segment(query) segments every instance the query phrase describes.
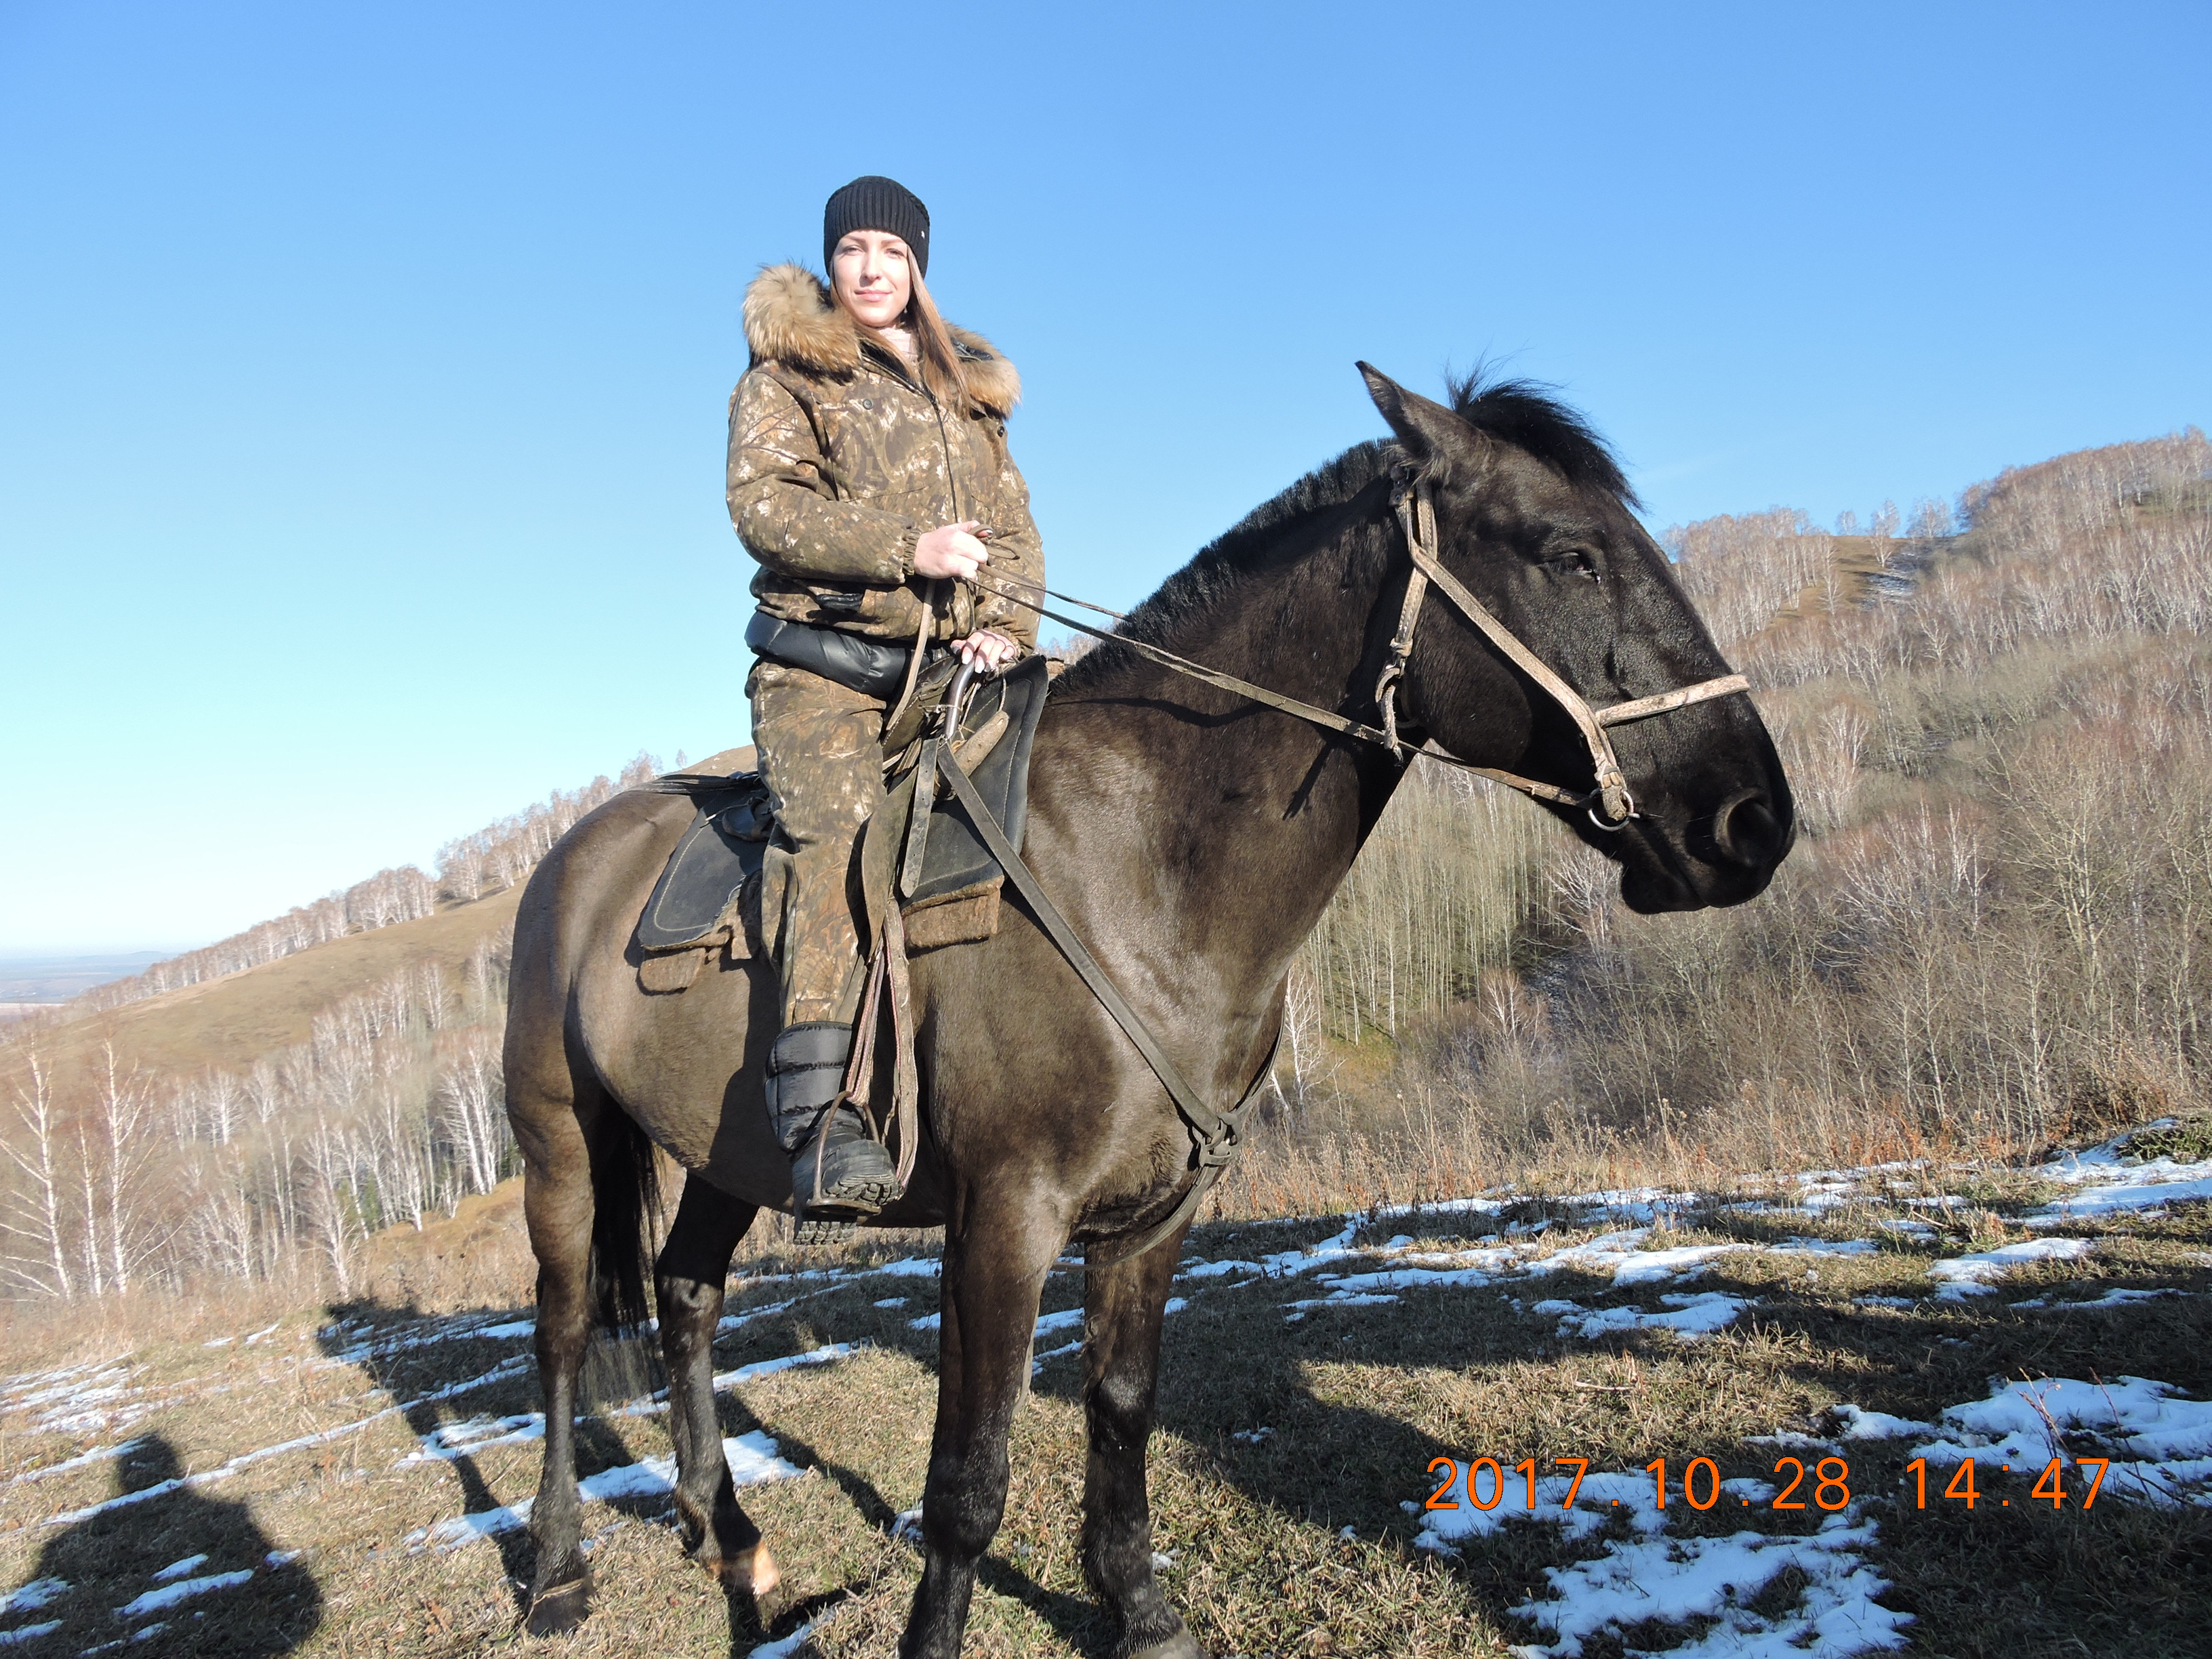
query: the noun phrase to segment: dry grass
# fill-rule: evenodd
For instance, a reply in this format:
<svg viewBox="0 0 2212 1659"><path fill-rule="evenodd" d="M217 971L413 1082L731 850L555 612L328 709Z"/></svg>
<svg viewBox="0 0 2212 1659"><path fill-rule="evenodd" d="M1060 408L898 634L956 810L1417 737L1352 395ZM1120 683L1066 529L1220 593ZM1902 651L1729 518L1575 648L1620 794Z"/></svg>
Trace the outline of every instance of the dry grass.
<svg viewBox="0 0 2212 1659"><path fill-rule="evenodd" d="M2033 1190L1993 1180L1939 1240L1851 1256L1723 1255L1698 1285L1758 1299L1739 1324L1696 1344L1654 1332L1580 1341L1501 1288L1407 1291L1394 1306L1324 1308L1286 1323L1282 1304L1316 1293L1313 1280L1195 1283L1189 1309L1169 1321L1152 1491L1166 1588L1215 1654L1498 1655L1533 1635L1508 1609L1546 1588L1541 1569L1598 1549L1519 1527L1447 1564L1410 1547L1430 1457L1581 1455L1612 1469L1709 1455L1726 1475L1765 1474L1776 1455L1749 1437L1820 1427L1838 1401L1917 1418L1986 1394L1991 1376L2135 1374L2212 1391L2212 1281L2205 1206L2102 1228L2094 1256L2027 1269L1999 1297L1879 1308L1854 1297L1923 1293L1930 1256L2029 1236L2008 1216ZM271 1549L306 1549L300 1561L191 1602L135 1653L477 1654L529 1647L514 1631L529 1549L521 1534L441 1554L406 1547L416 1528L529 1495L538 1474L534 1443L433 1464L398 1462L438 1423L536 1405L526 1367L458 1399L377 1419L344 1438L266 1459L215 1483L60 1528L45 1517L158 1477L164 1450L192 1471L495 1368L522 1345L471 1338L334 1363L359 1334L317 1336L320 1313L295 1314L259 1345L200 1346L266 1325L258 1310L216 1299L173 1306L162 1324L47 1334L45 1361L130 1353L131 1386L155 1405L132 1457L0 1488L0 1582L57 1575L76 1587L44 1614L66 1623L27 1654L75 1652L125 1633L113 1615L163 1565L204 1550L210 1571ZM585 1656L744 1651L811 1617L823 1659L890 1651L919 1569L891 1522L920 1500L934 1396L934 1336L909 1323L935 1306L935 1282L902 1277L836 1283L717 1344L725 1367L841 1340L866 1346L848 1363L775 1375L721 1397L726 1434L764 1428L808 1476L747 1492L788 1577L764 1609L732 1603L684 1561L659 1499L592 1506L600 1602L583 1632L550 1650ZM1872 1564L1894 1586L1884 1600L1917 1614L1916 1649L1956 1656L2205 1652L2212 1515L2103 1503L2088 1516L2002 1504L1914 1511L1900 1498L1904 1443L1850 1444L1852 1484L1881 1530ZM1110 1635L1081 1583L1074 1552L1083 1453L1077 1364L1048 1359L1016 1425L1007 1520L983 1571L968 1652L989 1658L1107 1651ZM410 1305L504 1309L511 1297L461 1294L471 1271L511 1285L504 1191L416 1245L412 1282L387 1241L375 1271L410 1294L349 1310L400 1333ZM1658 1243L1867 1237L1875 1210L1849 1206L1819 1219L1705 1211ZM1337 1223L1231 1220L1202 1229L1194 1250L1243 1256L1313 1243ZM582 1434L586 1471L665 1453L659 1419L595 1419ZM15 1412L0 1430L0 1463L12 1474L115 1438L33 1433ZM2011 1308L2023 1293L2069 1299L2105 1286L2177 1286L2191 1296L2088 1312ZM1656 1294L1560 1273L1537 1294L1656 1307ZM1370 1228L1362 1244L1401 1231L1446 1244L1474 1230L1439 1216ZM806 1288L739 1277L731 1307L763 1307ZM1048 1283L1048 1312L1080 1301L1079 1274ZM1275 1166L1319 1183L1324 1162L1311 1149ZM750 1264L757 1277L786 1264L772 1236ZM1516 1214L1566 1213L1536 1196ZM1637 1632L1662 1648L1684 1631Z"/></svg>
<svg viewBox="0 0 2212 1659"><path fill-rule="evenodd" d="M1561 1194L1652 1186L1709 1192L1760 1180L1760 1172L1905 1164L1929 1190L1945 1181L1987 1180L2026 1196L2012 1164L2049 1150L2039 1144L1942 1138L1904 1114L1744 1101L1732 1115L1673 1125L1656 1120L1633 1131L1583 1118L1558 1102L1530 1121L1515 1121L1485 1100L1444 1095L1437 1086L1431 1050L1417 1039L1401 1048L1373 1037L1351 1051L1364 1071L1356 1090L1320 1091L1305 1110L1263 1112L1261 1127L1201 1212L1209 1221L1340 1212L1382 1205L1421 1204L1458 1194L1498 1189ZM2179 1158L2203 1137L2212 1146L2212 1114L2172 1142Z"/></svg>
<svg viewBox="0 0 2212 1659"><path fill-rule="evenodd" d="M61 1075L86 1062L110 1041L126 1060L151 1073L183 1080L211 1067L240 1072L264 1055L308 1041L314 1016L399 972L435 963L453 984L464 979L466 963L483 940L507 940L522 890L519 884L502 892L423 918L338 939L277 960L118 1008L47 1025L40 1046L51 1070Z"/></svg>

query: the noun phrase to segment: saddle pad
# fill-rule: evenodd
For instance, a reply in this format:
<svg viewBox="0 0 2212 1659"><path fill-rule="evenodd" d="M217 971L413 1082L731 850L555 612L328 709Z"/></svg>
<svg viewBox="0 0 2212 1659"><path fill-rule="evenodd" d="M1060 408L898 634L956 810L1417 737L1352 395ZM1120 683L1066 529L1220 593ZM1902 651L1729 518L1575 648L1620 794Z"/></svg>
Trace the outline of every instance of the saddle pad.
<svg viewBox="0 0 2212 1659"><path fill-rule="evenodd" d="M773 823L767 787L756 773L739 773L722 780L682 779L696 805L694 820L679 840L647 902L636 931L637 945L647 951L667 951L697 945L718 931L745 882L759 876Z"/></svg>
<svg viewBox="0 0 2212 1659"><path fill-rule="evenodd" d="M679 774L657 781L653 787L689 794L697 805L694 820L676 845L635 930L638 945L650 953L701 945L720 928L744 883L759 875L774 823L766 785L755 772L718 778ZM1005 712L1007 727L969 776L1017 849L1022 843L1030 757L1036 729L1050 686L1049 662L1034 656L978 688L963 713L963 732L976 732ZM939 792L934 804L921 883L903 902L912 906L995 879L1002 873L948 792ZM912 797L902 789L892 797L894 805Z"/></svg>
<svg viewBox="0 0 2212 1659"><path fill-rule="evenodd" d="M1050 662L1042 655L1032 655L1013 668L981 685L971 697L962 722L964 732L975 732L988 725L1002 711L1008 716L1008 727L969 776L1017 851L1023 844L1030 762L1034 736L1050 686ZM903 900L911 906L995 879L1004 872L972 830L950 791L940 789L933 801L921 882Z"/></svg>

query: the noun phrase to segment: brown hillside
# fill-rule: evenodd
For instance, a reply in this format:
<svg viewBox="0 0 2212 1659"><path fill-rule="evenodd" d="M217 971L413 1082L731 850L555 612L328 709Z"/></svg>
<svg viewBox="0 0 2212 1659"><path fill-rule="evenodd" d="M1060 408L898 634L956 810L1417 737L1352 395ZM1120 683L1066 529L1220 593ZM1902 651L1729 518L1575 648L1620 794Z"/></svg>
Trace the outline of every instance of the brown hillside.
<svg viewBox="0 0 2212 1659"><path fill-rule="evenodd" d="M368 1241L358 1269L359 1293L364 1297L416 1311L526 1306L532 1300L535 1271L522 1217L522 1179L517 1176L500 1183L489 1192L462 1199L451 1218L429 1221L419 1228L404 1224L384 1230Z"/></svg>
<svg viewBox="0 0 2212 1659"><path fill-rule="evenodd" d="M265 1054L309 1041L313 1017L407 970L435 963L454 984L479 945L489 939L503 949L511 932L524 881L428 917L350 934L270 962L55 1026L42 1050L63 1070L97 1054L101 1043L113 1042L119 1062L180 1079L211 1067L240 1072ZM754 749L747 744L703 758L690 769L726 774L753 768Z"/></svg>
<svg viewBox="0 0 2212 1659"><path fill-rule="evenodd" d="M150 1072L187 1077L210 1066L241 1071L264 1054L308 1041L313 1017L344 999L374 987L402 970L434 962L457 982L478 944L490 939L503 945L511 931L522 887L519 885L422 919L347 936L243 971L179 989L54 1029L47 1050L64 1064L92 1055L104 1042L113 1041L119 1058Z"/></svg>

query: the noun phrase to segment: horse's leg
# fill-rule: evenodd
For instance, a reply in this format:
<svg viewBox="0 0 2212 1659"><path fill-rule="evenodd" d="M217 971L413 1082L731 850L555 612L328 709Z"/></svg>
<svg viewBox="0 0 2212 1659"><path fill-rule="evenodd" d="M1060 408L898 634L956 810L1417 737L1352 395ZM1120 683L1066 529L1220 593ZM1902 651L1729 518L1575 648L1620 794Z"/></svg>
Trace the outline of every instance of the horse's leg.
<svg viewBox="0 0 2212 1659"><path fill-rule="evenodd" d="M902 1659L957 1659L964 1630L979 1559L1000 1527L1008 1486L1007 1439L1012 1414L1026 1387L1040 1294L1066 1232L1057 1219L1031 1218L1017 1199L970 1199L969 1224L948 1243L942 1283L939 1401L921 1520L925 1563L900 1650Z"/></svg>
<svg viewBox="0 0 2212 1659"><path fill-rule="evenodd" d="M537 1560L526 1625L533 1636L573 1630L588 1613L591 1579L582 1554L574 1418L592 1316L590 1261L594 1211L587 1121L608 1109L601 1098L589 1104L569 1100L514 1098L519 1079L510 1084L510 1109L525 1155L525 1215L538 1267L535 1350L545 1415L545 1449L541 1484L529 1518Z"/></svg>
<svg viewBox="0 0 2212 1659"><path fill-rule="evenodd" d="M1163 1595L1154 1573L1146 1479L1147 1442L1152 1427L1164 1303L1181 1252L1182 1231L1137 1258L1087 1271L1085 1304L1085 1399L1089 1441L1080 1552L1085 1578L1117 1622L1119 1638L1114 1652L1125 1659L1200 1659L1201 1650Z"/></svg>
<svg viewBox="0 0 2212 1659"><path fill-rule="evenodd" d="M656 1298L669 1382L670 1426L678 1468L674 1500L689 1540L689 1557L733 1588L757 1597L775 1587L780 1577L769 1551L737 1502L714 1401L712 1341L725 1304L725 1285L733 1251L757 1215L757 1207L721 1194L702 1179L687 1179L677 1214L655 1267Z"/></svg>

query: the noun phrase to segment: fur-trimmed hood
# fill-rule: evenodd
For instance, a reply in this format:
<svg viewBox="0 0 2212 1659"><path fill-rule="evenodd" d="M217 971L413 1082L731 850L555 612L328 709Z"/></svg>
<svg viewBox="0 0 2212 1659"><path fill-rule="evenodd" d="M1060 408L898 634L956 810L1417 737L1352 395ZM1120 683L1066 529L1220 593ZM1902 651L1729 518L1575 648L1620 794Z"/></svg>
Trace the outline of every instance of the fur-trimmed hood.
<svg viewBox="0 0 2212 1659"><path fill-rule="evenodd" d="M827 284L801 264L786 264L764 267L748 288L742 309L746 340L756 362L778 362L812 372L842 375L857 372L864 363L860 331L850 316L836 305ZM948 325L972 396L988 412L1004 420L1019 399L1020 383L1015 367L982 337Z"/></svg>

